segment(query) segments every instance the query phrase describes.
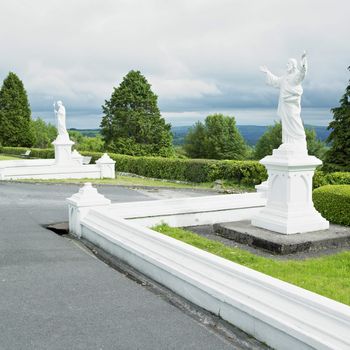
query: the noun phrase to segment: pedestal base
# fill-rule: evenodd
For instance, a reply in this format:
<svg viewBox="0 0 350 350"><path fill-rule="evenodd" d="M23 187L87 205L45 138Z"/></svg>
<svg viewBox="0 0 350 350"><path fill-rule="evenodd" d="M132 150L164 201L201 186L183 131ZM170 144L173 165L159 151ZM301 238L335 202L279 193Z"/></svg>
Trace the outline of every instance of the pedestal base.
<svg viewBox="0 0 350 350"><path fill-rule="evenodd" d="M303 212L301 213L293 212L286 210L285 211L279 210L275 210L266 207L252 219L251 223L252 225L283 234L290 234L303 233L329 229L329 222L320 215L315 209L311 210L307 213Z"/></svg>
<svg viewBox="0 0 350 350"><path fill-rule="evenodd" d="M315 168L323 162L313 156L309 156L305 153L291 154L290 150L282 149L274 150L274 155L265 157L260 161L267 169L269 177L268 179L267 202L266 207L261 210L252 220L252 225L280 233L285 234L293 234L328 229L330 223L322 217L316 210L313 205L312 198L312 180Z"/></svg>
<svg viewBox="0 0 350 350"><path fill-rule="evenodd" d="M75 143L68 138L64 140L57 137L57 139L51 143L55 146L55 163L56 165L69 166L75 163L75 162L72 158L72 147Z"/></svg>

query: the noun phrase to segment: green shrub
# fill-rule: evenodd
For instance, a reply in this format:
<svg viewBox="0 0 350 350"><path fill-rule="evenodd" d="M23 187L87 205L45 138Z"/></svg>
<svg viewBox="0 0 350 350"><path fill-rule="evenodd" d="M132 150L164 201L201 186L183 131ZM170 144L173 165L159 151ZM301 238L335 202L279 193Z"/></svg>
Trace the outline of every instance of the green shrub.
<svg viewBox="0 0 350 350"><path fill-rule="evenodd" d="M350 185L350 172L339 172L327 173L320 171L316 171L314 175L313 182L313 187L316 188L326 185L339 185L346 184Z"/></svg>
<svg viewBox="0 0 350 350"><path fill-rule="evenodd" d="M17 147L2 147L1 149L1 153L5 154L14 155L20 155L26 152L26 150L30 149L31 148Z"/></svg>
<svg viewBox="0 0 350 350"><path fill-rule="evenodd" d="M318 188L313 191L313 199L315 207L321 214L324 217L328 220L333 223L345 225L350 226L350 185L327 185Z"/></svg>
<svg viewBox="0 0 350 350"><path fill-rule="evenodd" d="M140 157L109 153L109 156L116 161L116 171L132 173L148 177L194 182L207 182L214 181L218 179L222 179L229 180L247 185L252 185L259 184L267 178L266 170L263 165L255 161L237 161L231 160L225 161L197 159L170 158L156 157ZM81 154L92 156L92 161L97 160L103 153L81 152Z"/></svg>
<svg viewBox="0 0 350 350"><path fill-rule="evenodd" d="M132 173L148 177L193 182L209 182L217 180L227 180L237 184L250 185L250 186L258 184L267 179L266 168L257 161L218 160L198 159L133 156L113 153L109 153L109 156L116 161L116 171ZM327 173L316 170L313 181L314 188L330 184L350 184L350 172L343 172ZM54 149L40 149L32 148L31 157L40 158L54 158ZM29 148L17 147L1 147L1 153L12 155L19 155L24 153ZM79 153L86 156L92 156L92 164L104 154L101 152L84 151Z"/></svg>
<svg viewBox="0 0 350 350"><path fill-rule="evenodd" d="M225 161L216 161L214 165L213 163L212 170L209 181L213 181L219 179L223 179L232 181L248 185L254 185L259 184L263 181L267 179L267 173L265 167L256 161L233 161L227 160Z"/></svg>
<svg viewBox="0 0 350 350"><path fill-rule="evenodd" d="M19 155L23 154L29 149L31 150L30 157L37 158L41 158L45 159L50 158L54 158L54 149L43 149L35 148L15 147L2 147L1 149L1 153L12 155Z"/></svg>

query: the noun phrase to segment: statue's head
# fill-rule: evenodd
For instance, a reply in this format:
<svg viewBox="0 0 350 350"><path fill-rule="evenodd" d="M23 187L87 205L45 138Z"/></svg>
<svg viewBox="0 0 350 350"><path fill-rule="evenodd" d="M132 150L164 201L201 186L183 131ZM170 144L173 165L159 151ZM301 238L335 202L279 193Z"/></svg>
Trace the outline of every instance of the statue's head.
<svg viewBox="0 0 350 350"><path fill-rule="evenodd" d="M62 106L63 105L62 101L58 100L60 101L57 101L57 104L58 106Z"/></svg>
<svg viewBox="0 0 350 350"><path fill-rule="evenodd" d="M290 58L287 63L287 72L290 73L294 71L297 67L297 60L293 58Z"/></svg>

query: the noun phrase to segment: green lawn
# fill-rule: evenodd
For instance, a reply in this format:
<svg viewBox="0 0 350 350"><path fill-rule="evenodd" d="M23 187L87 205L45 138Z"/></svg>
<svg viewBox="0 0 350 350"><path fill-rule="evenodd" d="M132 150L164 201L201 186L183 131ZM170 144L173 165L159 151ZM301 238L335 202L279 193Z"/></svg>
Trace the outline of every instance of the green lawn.
<svg viewBox="0 0 350 350"><path fill-rule="evenodd" d="M129 176L124 176L118 175L116 179L87 179L51 179L47 180L37 179L20 179L20 181L42 183L75 183L82 184L86 182L90 182L93 184L101 184L114 185L131 186L165 187L178 188L188 188L209 189L212 187L212 183L203 183L199 184L185 183L180 183L157 180L150 179L146 178L141 178Z"/></svg>
<svg viewBox="0 0 350 350"><path fill-rule="evenodd" d="M158 187L175 188L200 189L209 189L214 188L214 182L196 183L181 183L169 181L164 181L156 179L134 177L132 176L118 175L115 179L70 179L51 179L47 180L35 179L21 179L20 181L34 182L55 183L81 183L90 182L93 184L105 184L110 185L133 186ZM223 189L229 191L241 193L242 192L250 192L255 191L254 187L250 186L242 185L224 181L223 184Z"/></svg>
<svg viewBox="0 0 350 350"><path fill-rule="evenodd" d="M2 154L0 154L0 161L3 160L13 160L20 159L20 158L13 156L6 155Z"/></svg>
<svg viewBox="0 0 350 350"><path fill-rule="evenodd" d="M20 179L21 182L50 183L75 183L82 184L86 182L90 182L93 184L105 184L110 185L133 186L157 187L174 188L199 189L210 189L214 187L214 183L210 182L202 183L180 183L169 181L164 181L155 179L134 177L130 176L118 175L115 179L51 179L47 180L37 179ZM254 191L253 187L230 183L228 184L224 183L223 188L226 190L238 192Z"/></svg>
<svg viewBox="0 0 350 350"><path fill-rule="evenodd" d="M93 184L106 184L110 185L133 186L159 187L174 188L201 189L209 189L214 188L214 182L196 183L179 183L175 181L163 181L159 179L152 179L144 177L138 177L117 175L117 179L51 179L47 180L35 179L21 179L20 181L32 182L55 183L81 183L90 182ZM237 193L255 191L254 186L243 185L234 183L235 182L223 180L222 183L222 189L226 190L229 192L239 192ZM0 154L0 160L22 159L17 157L1 154Z"/></svg>
<svg viewBox="0 0 350 350"><path fill-rule="evenodd" d="M327 297L338 301L342 303L350 305L350 252L348 251L318 258L312 258L304 260L286 260L282 261L258 256L243 250L236 248L228 247L221 243L207 239L188 231L178 228L172 228L164 224L156 226L154 230L224 258L282 280Z"/></svg>

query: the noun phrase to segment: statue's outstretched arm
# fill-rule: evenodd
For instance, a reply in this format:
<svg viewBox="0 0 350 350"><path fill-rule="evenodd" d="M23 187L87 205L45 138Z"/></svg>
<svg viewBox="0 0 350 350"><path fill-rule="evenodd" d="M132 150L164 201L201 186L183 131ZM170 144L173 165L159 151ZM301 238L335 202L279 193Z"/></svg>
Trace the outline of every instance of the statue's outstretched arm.
<svg viewBox="0 0 350 350"><path fill-rule="evenodd" d="M301 57L301 60L298 67L299 74L299 82L302 82L304 79L307 72L307 58L306 51L304 51Z"/></svg>
<svg viewBox="0 0 350 350"><path fill-rule="evenodd" d="M266 73L266 83L271 86L278 88L280 87L280 82L281 78L276 76L270 72L268 68L265 66L261 66L260 69L263 73Z"/></svg>

